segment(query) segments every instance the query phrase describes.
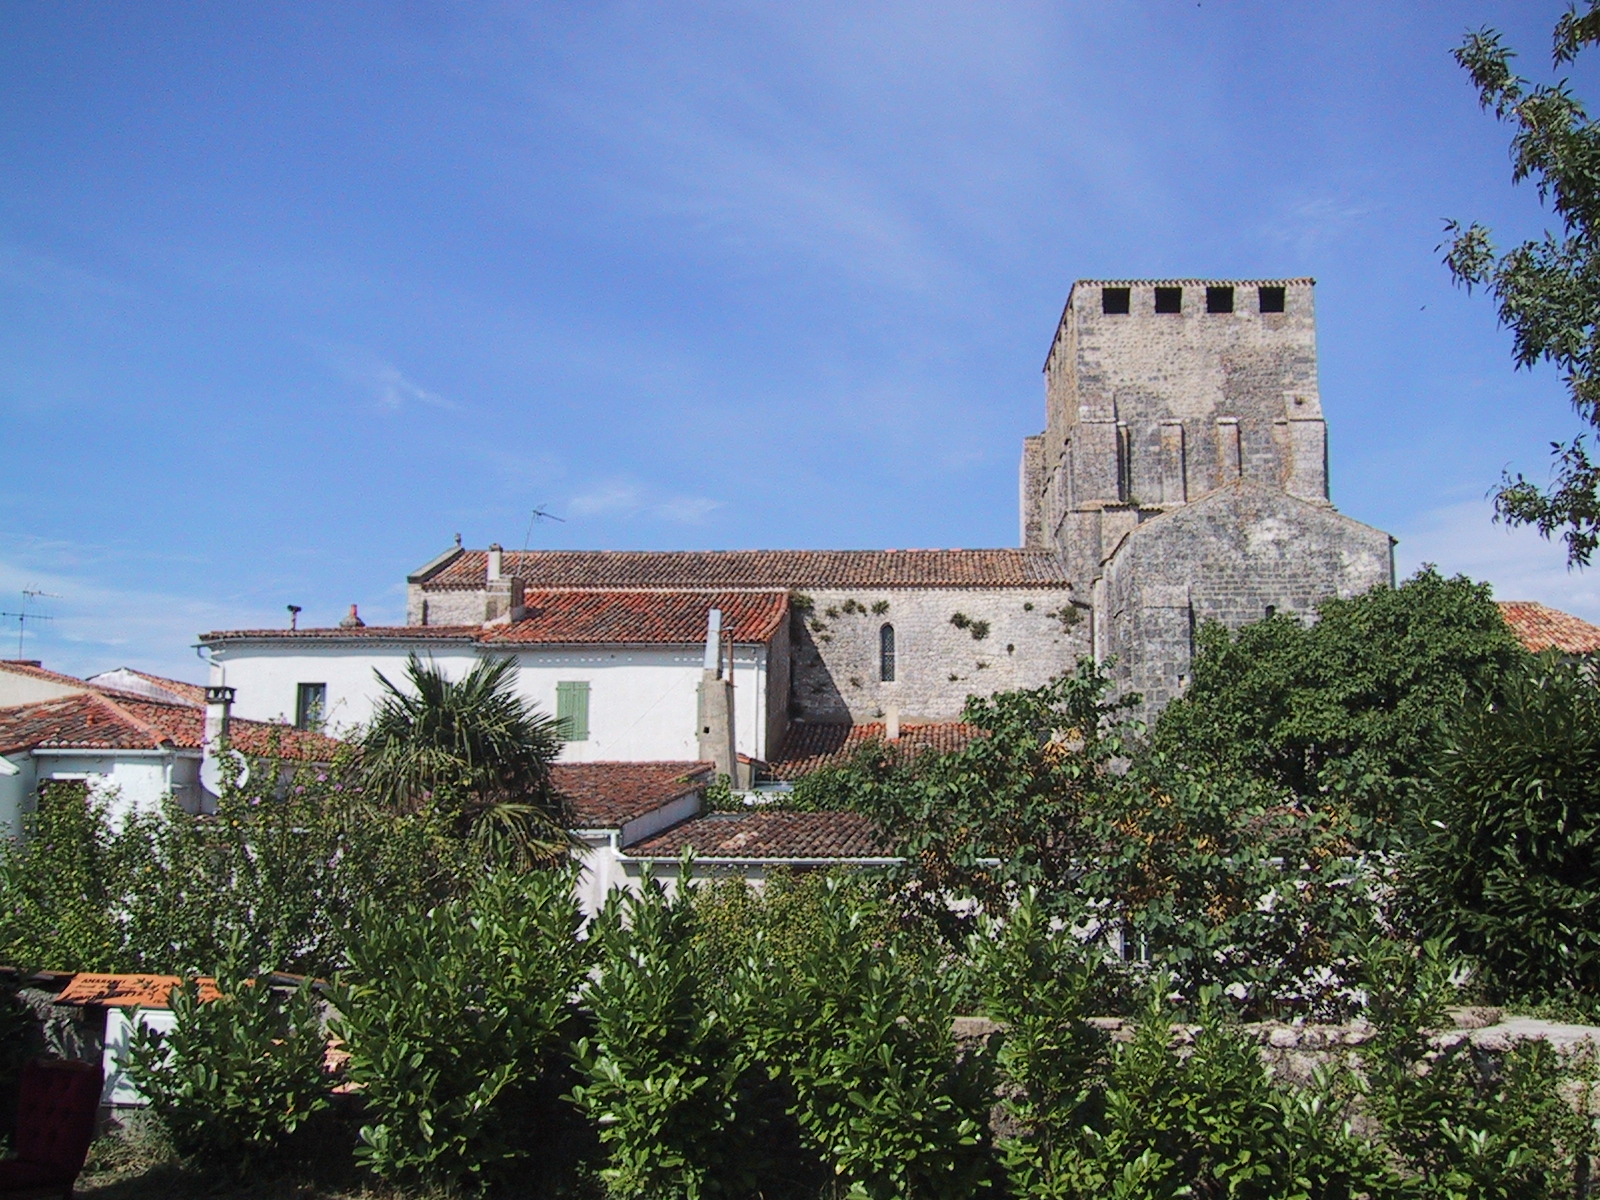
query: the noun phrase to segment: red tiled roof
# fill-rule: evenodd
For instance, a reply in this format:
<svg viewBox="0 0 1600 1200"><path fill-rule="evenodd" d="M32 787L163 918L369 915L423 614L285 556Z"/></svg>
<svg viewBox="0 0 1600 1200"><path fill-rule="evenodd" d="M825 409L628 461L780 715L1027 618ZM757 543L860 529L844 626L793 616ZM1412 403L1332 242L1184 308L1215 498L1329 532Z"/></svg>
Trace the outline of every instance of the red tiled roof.
<svg viewBox="0 0 1600 1200"><path fill-rule="evenodd" d="M63 991L56 996L54 1002L58 1004L116 1007L170 1008L171 994L182 985L181 977L170 975L103 974L81 973L75 976ZM199 1001L206 1002L217 999L221 994L213 977L196 977Z"/></svg>
<svg viewBox="0 0 1600 1200"><path fill-rule="evenodd" d="M153 749L169 746L180 749L199 749L202 743L205 713L202 707L159 702L127 694L90 691L50 700L0 709L0 753L31 749ZM328 761L341 743L323 735L273 723L235 719L230 722L229 740L234 748L250 755L271 755L311 761Z"/></svg>
<svg viewBox="0 0 1600 1200"><path fill-rule="evenodd" d="M131 668L124 668L129 673L154 685L183 698L192 704L203 705L205 689L203 685L168 678Z"/></svg>
<svg viewBox="0 0 1600 1200"><path fill-rule="evenodd" d="M1574 616L1532 601L1501 601L1498 605L1503 618L1519 641L1532 653L1552 648L1566 654L1584 654L1600 651L1600 627Z"/></svg>
<svg viewBox="0 0 1600 1200"><path fill-rule="evenodd" d="M795 779L819 769L845 764L869 742L886 740L886 727L881 721L856 725L791 723L779 754L767 764L767 773L778 779ZM902 723L898 742L886 743L906 754L928 750L947 752L957 750L984 733L978 726L957 722L939 723Z"/></svg>
<svg viewBox="0 0 1600 1200"><path fill-rule="evenodd" d="M882 858L892 853L872 821L858 814L846 812L800 812L753 809L744 811L711 813L680 824L624 850L625 855L636 858L678 858L686 849L703 858L765 859L784 858Z"/></svg>
<svg viewBox="0 0 1600 1200"><path fill-rule="evenodd" d="M484 627L476 625L445 626L441 625L421 626L362 626L353 628L331 627L304 628L292 630L279 628L214 631L199 635L204 644L216 640L243 639L272 639L337 641L342 640L393 641L410 641L415 640L472 642L481 635Z"/></svg>
<svg viewBox="0 0 1600 1200"><path fill-rule="evenodd" d="M44 681L85 689L91 686L82 679L42 668L30 661L18 660L0 660L0 671L24 676Z"/></svg>
<svg viewBox="0 0 1600 1200"><path fill-rule="evenodd" d="M574 828L619 828L626 823L712 782L714 764L702 762L594 762L554 764L551 769L552 786L567 800Z"/></svg>
<svg viewBox="0 0 1600 1200"><path fill-rule="evenodd" d="M787 591L690 592L649 590L621 591L558 590L529 592L525 597L526 618L511 625L486 628L481 639L484 643L536 644L695 644L705 640L708 609L721 609L724 630L731 630L735 641L748 644L769 642L789 613Z"/></svg>
<svg viewBox="0 0 1600 1200"><path fill-rule="evenodd" d="M1064 563L1054 551L1015 549L967 550L733 551L529 551L504 553L502 569L531 588L805 588L1065 586L1070 580ZM420 582L429 590L484 588L486 584L487 552L467 551L455 556Z"/></svg>

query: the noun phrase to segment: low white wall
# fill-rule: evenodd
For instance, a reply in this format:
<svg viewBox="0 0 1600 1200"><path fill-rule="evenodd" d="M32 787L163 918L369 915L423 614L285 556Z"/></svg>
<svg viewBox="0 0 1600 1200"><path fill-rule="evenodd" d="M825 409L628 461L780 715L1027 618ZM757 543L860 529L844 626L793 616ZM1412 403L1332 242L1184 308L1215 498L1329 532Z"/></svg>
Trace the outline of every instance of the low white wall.
<svg viewBox="0 0 1600 1200"><path fill-rule="evenodd" d="M94 795L108 802L110 821L117 827L131 814L156 812L170 793L188 811L198 811L202 800L198 783L198 753L172 752L98 751L34 750L35 784L50 780L84 780Z"/></svg>
<svg viewBox="0 0 1600 1200"><path fill-rule="evenodd" d="M212 683L235 687L234 715L252 720L293 720L299 683L319 682L327 686L326 722L331 733L348 733L369 721L382 690L374 671L403 687L408 650L439 665L452 678L461 678L480 658L506 654L517 659L517 690L548 715L555 715L557 682L587 682L590 686L589 738L565 746L562 761L693 761L700 758L696 733L703 652L699 647L431 647L424 645L307 642L243 644L213 650ZM760 758L768 754L767 648L742 645L735 650L735 721L738 751Z"/></svg>
<svg viewBox="0 0 1600 1200"><path fill-rule="evenodd" d="M295 719L298 684L325 683L327 690L323 719L330 733L346 732L368 722L382 688L373 672L379 671L398 686L404 687L406 659L411 650L441 666L451 678L460 678L479 658L470 646L340 643L324 644L303 642L249 644L212 650L211 684L236 688L232 715L250 720L291 722Z"/></svg>
<svg viewBox="0 0 1600 1200"><path fill-rule="evenodd" d="M0 838L21 837L23 817L31 810L36 783L35 765L31 754L24 751L0 759Z"/></svg>

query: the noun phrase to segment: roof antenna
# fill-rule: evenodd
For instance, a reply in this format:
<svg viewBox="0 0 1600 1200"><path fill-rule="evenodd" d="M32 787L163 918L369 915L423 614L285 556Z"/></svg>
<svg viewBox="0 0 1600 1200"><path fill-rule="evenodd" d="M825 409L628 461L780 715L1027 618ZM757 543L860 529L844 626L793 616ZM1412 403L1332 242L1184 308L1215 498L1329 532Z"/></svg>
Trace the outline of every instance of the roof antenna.
<svg viewBox="0 0 1600 1200"><path fill-rule="evenodd" d="M524 545L523 552L526 553L531 540L531 535L534 527L539 521L549 520L564 523L566 520L548 511L545 505L536 506L532 511Z"/></svg>
<svg viewBox="0 0 1600 1200"><path fill-rule="evenodd" d="M17 659L22 661L26 626L28 621L48 621L56 618L46 614L29 611L29 606L36 598L63 598L59 595L36 589L25 588L19 593L23 596L22 611L16 612L0 612L0 618L16 619L18 623Z"/></svg>

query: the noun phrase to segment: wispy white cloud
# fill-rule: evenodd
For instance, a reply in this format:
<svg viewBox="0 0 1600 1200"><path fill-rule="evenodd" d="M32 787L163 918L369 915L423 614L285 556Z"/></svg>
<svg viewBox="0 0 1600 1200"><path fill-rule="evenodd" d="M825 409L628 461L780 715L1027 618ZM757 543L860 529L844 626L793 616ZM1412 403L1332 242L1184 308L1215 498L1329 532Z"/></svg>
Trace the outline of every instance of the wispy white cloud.
<svg viewBox="0 0 1600 1200"><path fill-rule="evenodd" d="M93 298L123 300L134 298L137 294L133 288L123 283L65 262L58 258L17 244L0 244L0 286L9 286L68 299Z"/></svg>
<svg viewBox="0 0 1600 1200"><path fill-rule="evenodd" d="M264 612L255 605L116 586L97 570L76 571L43 566L30 555L17 556L15 543L0 553L0 610L33 612L53 619L28 622L21 650L25 657L43 660L49 668L80 676L125 665L202 683L207 671L192 650L198 633L217 628L260 627L282 623L283 612ZM9 658L17 653L18 622L8 617L0 628L0 654ZM38 589L53 594L28 603L22 589Z"/></svg>
<svg viewBox="0 0 1600 1200"><path fill-rule="evenodd" d="M1368 225L1378 210L1377 205L1341 195L1291 196L1267 223L1262 232L1267 239L1283 246L1300 259L1308 259Z"/></svg>
<svg viewBox="0 0 1600 1200"><path fill-rule="evenodd" d="M723 502L710 497L666 493L628 478L613 478L600 481L588 490L573 496L568 503L568 509L574 517L639 517L677 524L701 525L711 513L721 507Z"/></svg>
<svg viewBox="0 0 1600 1200"><path fill-rule="evenodd" d="M338 374L382 407L391 410L398 410L419 404L449 412L460 412L463 406L455 400L421 385L392 362L368 351L347 347L332 347L327 349L328 356Z"/></svg>
<svg viewBox="0 0 1600 1200"><path fill-rule="evenodd" d="M1567 570L1563 543L1546 541L1527 527L1513 529L1493 522L1492 506L1486 499L1458 503L1423 512L1399 538L1396 569L1402 578L1429 561L1448 574L1460 573L1492 584L1496 598L1535 600L1600 624L1600 569Z"/></svg>

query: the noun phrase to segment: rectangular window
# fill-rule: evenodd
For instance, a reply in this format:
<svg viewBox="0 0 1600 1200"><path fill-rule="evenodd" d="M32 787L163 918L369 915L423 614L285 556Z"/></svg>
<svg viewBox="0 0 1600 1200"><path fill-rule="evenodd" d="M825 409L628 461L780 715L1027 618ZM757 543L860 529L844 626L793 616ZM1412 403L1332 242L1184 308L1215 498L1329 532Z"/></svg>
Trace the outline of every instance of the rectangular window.
<svg viewBox="0 0 1600 1200"><path fill-rule="evenodd" d="M1126 287L1103 287L1102 292L1102 313L1107 314L1129 314L1131 305L1131 289Z"/></svg>
<svg viewBox="0 0 1600 1200"><path fill-rule="evenodd" d="M1206 290L1206 312L1211 313L1232 313L1234 309L1234 289L1230 286L1208 286Z"/></svg>
<svg viewBox="0 0 1600 1200"><path fill-rule="evenodd" d="M1155 287L1154 292L1154 312L1159 313L1181 313L1183 291L1182 287Z"/></svg>
<svg viewBox="0 0 1600 1200"><path fill-rule="evenodd" d="M583 741L589 739L589 702L590 684L586 682L557 682L556 716L563 728L564 736L571 741Z"/></svg>
<svg viewBox="0 0 1600 1200"><path fill-rule="evenodd" d="M1258 289L1259 297L1259 311L1263 313L1285 313L1286 289L1282 286L1262 286Z"/></svg>
<svg viewBox="0 0 1600 1200"><path fill-rule="evenodd" d="M302 729L310 729L321 725L325 717L327 684L319 682L297 684L295 719L295 727Z"/></svg>

